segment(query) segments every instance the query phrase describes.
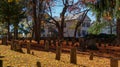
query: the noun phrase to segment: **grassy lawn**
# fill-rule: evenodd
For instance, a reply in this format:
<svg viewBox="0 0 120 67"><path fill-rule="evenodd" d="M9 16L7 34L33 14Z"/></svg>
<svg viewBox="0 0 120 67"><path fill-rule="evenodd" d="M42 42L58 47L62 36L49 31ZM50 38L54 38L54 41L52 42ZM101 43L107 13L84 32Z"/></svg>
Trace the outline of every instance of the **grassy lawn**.
<svg viewBox="0 0 120 67"><path fill-rule="evenodd" d="M98 57L94 57L94 60L89 60L89 55L77 54L77 64L75 65L76 64L71 64L70 61L70 55L68 54L62 53L61 60L59 61L55 60L55 53L50 52L38 51L32 50L34 53L34 55L27 54L26 49L23 49L23 50L25 54L21 53L20 53L13 51L10 50L10 46L6 46L0 45L0 53L2 56L6 56L2 59L3 61L3 63L4 67L10 66L15 67L37 67L36 64L37 61L41 62L41 66L44 67L110 67L110 60L107 58ZM120 62L119 60L119 66L117 67L120 67Z"/></svg>

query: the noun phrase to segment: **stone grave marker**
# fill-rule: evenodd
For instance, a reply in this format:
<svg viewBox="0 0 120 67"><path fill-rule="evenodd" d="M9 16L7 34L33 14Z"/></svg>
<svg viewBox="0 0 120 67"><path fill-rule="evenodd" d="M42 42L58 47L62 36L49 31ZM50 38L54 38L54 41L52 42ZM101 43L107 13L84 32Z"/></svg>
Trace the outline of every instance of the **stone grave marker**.
<svg viewBox="0 0 120 67"><path fill-rule="evenodd" d="M94 54L92 51L90 54L89 60L93 60Z"/></svg>
<svg viewBox="0 0 120 67"><path fill-rule="evenodd" d="M74 48L71 48L70 55L70 63L77 64L77 58L76 51L76 47L72 47Z"/></svg>
<svg viewBox="0 0 120 67"><path fill-rule="evenodd" d="M27 43L27 53L30 54L31 46L31 44L29 43Z"/></svg>
<svg viewBox="0 0 120 67"><path fill-rule="evenodd" d="M38 60L36 64L38 66L36 67L41 67L41 64Z"/></svg>
<svg viewBox="0 0 120 67"><path fill-rule="evenodd" d="M45 51L49 51L49 41L47 39L45 42Z"/></svg>
<svg viewBox="0 0 120 67"><path fill-rule="evenodd" d="M54 59L59 60L60 60L61 52L61 47L59 46L57 46L56 51L56 58Z"/></svg>
<svg viewBox="0 0 120 67"><path fill-rule="evenodd" d="M110 61L110 67L118 67L118 60L115 58L111 58Z"/></svg>

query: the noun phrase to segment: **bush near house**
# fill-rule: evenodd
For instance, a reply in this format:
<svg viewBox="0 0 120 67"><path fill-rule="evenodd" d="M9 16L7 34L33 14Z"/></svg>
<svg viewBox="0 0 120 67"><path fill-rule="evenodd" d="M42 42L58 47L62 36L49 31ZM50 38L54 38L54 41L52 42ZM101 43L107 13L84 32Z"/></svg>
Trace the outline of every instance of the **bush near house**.
<svg viewBox="0 0 120 67"><path fill-rule="evenodd" d="M96 41L97 43L99 39L101 41L99 42L108 43L109 43L115 40L117 36L114 34L106 34L102 33L98 35L94 34L89 34L84 37L86 39L96 39Z"/></svg>

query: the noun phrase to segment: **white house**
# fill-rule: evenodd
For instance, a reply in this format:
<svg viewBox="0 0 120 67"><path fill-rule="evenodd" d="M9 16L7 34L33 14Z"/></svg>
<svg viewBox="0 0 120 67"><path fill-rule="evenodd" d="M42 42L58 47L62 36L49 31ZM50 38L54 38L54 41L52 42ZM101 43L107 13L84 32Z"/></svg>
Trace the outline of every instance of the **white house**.
<svg viewBox="0 0 120 67"><path fill-rule="evenodd" d="M78 20L79 22L79 20L82 16L83 13L78 13L80 14L70 15L66 16L65 19L64 33L64 37L73 37L74 35L75 27ZM84 21L83 22L83 23L79 29L77 33L77 36L75 37L81 37L87 34L88 32L87 31L90 26L91 22L90 18L87 16L86 16ZM56 36L54 34L56 33L53 33L53 31L57 33L57 29L55 25L53 24L47 23L49 24L45 24L44 26L44 30L45 30L43 34L40 36L47 37L48 35L51 36L53 36L51 35ZM54 18L59 21L60 21L60 18L56 17ZM81 28L81 29L80 30L80 28Z"/></svg>

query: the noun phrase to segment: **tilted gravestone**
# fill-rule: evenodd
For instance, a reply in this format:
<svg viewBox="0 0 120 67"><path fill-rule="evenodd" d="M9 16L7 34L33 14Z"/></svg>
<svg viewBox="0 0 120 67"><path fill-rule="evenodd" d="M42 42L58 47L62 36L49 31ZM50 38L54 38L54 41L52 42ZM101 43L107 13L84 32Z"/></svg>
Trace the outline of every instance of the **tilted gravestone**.
<svg viewBox="0 0 120 67"><path fill-rule="evenodd" d="M118 67L118 60L114 58L111 58L110 61L110 67Z"/></svg>
<svg viewBox="0 0 120 67"><path fill-rule="evenodd" d="M72 47L74 48L71 48L70 57L70 63L77 64L77 58L76 51L76 47Z"/></svg>
<svg viewBox="0 0 120 67"><path fill-rule="evenodd" d="M61 47L59 46L57 46L56 51L56 58L54 59L59 60L60 60L61 52Z"/></svg>

